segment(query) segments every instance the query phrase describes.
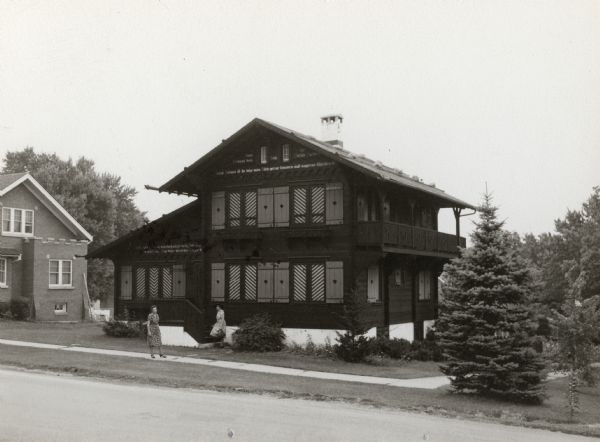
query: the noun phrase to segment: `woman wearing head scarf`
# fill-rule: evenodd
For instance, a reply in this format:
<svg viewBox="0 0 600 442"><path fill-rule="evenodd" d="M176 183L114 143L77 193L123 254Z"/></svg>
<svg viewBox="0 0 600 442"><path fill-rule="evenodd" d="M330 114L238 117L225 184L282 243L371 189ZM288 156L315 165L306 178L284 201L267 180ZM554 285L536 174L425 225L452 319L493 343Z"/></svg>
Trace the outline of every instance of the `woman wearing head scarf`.
<svg viewBox="0 0 600 442"><path fill-rule="evenodd" d="M166 357L162 352L162 342L160 329L159 324L159 316L157 312L157 308L154 304L151 308L151 312L148 316L147 327L147 338L148 344L150 348L151 357L155 359L155 350L158 346L159 356L165 359Z"/></svg>

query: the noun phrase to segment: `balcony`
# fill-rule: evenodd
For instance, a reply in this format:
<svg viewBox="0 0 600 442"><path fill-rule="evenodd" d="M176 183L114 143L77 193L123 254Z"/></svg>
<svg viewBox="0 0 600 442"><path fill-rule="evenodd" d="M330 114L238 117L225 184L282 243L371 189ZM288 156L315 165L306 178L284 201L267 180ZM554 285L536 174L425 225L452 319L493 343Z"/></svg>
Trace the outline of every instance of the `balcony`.
<svg viewBox="0 0 600 442"><path fill-rule="evenodd" d="M377 245L387 248L401 249L409 251L424 252L423 254L432 254L457 255L457 243L455 235L440 232L433 230L397 223L384 221L385 222L376 221L374 222L359 222L357 226L357 245ZM460 237L460 247L466 247L466 238Z"/></svg>

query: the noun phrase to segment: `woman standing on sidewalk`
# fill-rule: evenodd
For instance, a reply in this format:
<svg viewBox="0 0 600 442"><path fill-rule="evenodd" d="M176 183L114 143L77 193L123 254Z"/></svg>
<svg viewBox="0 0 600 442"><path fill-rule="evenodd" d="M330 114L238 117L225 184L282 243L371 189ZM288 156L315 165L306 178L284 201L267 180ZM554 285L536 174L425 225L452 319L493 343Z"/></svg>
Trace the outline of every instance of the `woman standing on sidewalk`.
<svg viewBox="0 0 600 442"><path fill-rule="evenodd" d="M165 358L167 357L162 353L162 342L160 329L159 324L159 317L156 306L151 306L151 312L148 316L147 327L147 338L148 344L150 348L151 357L155 358L154 352L156 347L158 347L160 357Z"/></svg>
<svg viewBox="0 0 600 442"><path fill-rule="evenodd" d="M216 323L214 324L210 334L211 337L219 339L224 339L226 335L226 330L225 313L221 306L217 305L216 308L217 312L216 319Z"/></svg>

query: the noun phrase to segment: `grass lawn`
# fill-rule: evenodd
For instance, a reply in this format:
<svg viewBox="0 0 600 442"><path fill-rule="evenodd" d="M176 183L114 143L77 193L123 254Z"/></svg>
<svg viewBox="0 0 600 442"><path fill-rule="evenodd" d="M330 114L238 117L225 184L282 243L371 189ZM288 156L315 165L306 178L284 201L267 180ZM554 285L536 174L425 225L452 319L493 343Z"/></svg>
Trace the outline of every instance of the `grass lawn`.
<svg viewBox="0 0 600 442"><path fill-rule="evenodd" d="M406 379L441 375L437 363L431 362L390 360L385 366L349 363L336 359L298 354L288 351L271 353L235 352L228 348L222 349L215 348L201 349L178 347L165 347L165 353L173 355L251 363L318 371ZM77 345L87 347L132 351L147 352L148 348L143 338L117 338L105 336L100 325L93 323L41 323L0 320L0 338L63 345Z"/></svg>
<svg viewBox="0 0 600 442"><path fill-rule="evenodd" d="M539 406L508 403L489 399L451 393L447 387L431 390L402 388L337 381L302 378L186 364L176 364L158 360L99 355L0 345L0 366L9 366L86 376L120 382L128 382L180 388L198 388L220 391L249 392L304 399L342 401L369 406L392 408L462 418L490 421L514 425L521 425L592 436L600 437L600 388L582 388L580 399L581 410L572 423L568 419L565 403L566 379L562 378L547 382L547 400ZM0 336L5 336L0 329Z"/></svg>

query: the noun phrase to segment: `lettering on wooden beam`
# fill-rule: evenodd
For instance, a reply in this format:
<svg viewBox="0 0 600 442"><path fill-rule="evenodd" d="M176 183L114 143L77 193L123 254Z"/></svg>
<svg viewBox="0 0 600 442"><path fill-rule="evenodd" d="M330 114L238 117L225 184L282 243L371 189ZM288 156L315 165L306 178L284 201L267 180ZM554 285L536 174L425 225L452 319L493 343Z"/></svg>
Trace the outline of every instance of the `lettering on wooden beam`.
<svg viewBox="0 0 600 442"><path fill-rule="evenodd" d="M330 166L334 165L334 162L318 162L316 163L304 164L269 166L252 168L242 169L223 170L215 172L217 176L242 174L251 173L267 172L272 171L279 171L299 169L306 169L318 167L323 167Z"/></svg>

